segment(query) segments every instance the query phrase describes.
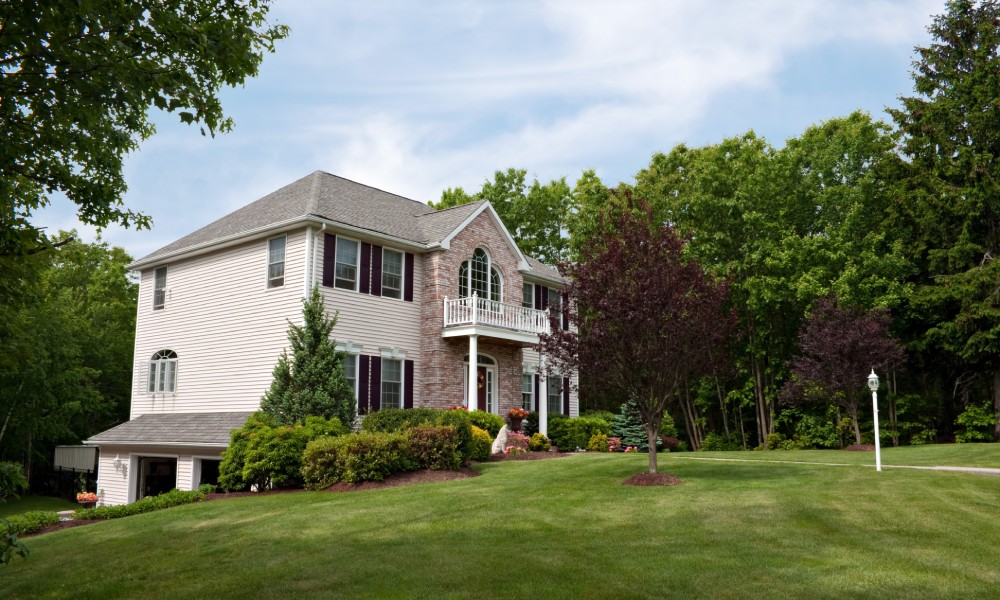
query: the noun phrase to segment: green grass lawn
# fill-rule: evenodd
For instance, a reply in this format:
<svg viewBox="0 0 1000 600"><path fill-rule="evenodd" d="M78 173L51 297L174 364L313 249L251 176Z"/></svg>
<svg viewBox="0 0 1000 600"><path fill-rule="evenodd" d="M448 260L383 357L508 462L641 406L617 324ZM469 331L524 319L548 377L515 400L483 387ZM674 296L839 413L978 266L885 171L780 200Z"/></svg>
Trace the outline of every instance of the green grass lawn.
<svg viewBox="0 0 1000 600"><path fill-rule="evenodd" d="M990 443L976 443L974 444L948 444L881 448L881 458L883 466L899 465L916 466L950 466L1000 468L1000 444ZM831 463L875 466L875 452L842 451L838 450L799 450L799 451L701 452L674 455L696 458L718 458L765 461L790 461L816 463Z"/></svg>
<svg viewBox="0 0 1000 600"><path fill-rule="evenodd" d="M1000 478L962 473L829 467L809 465L682 460L676 455L660 455L660 469L677 475L686 483L669 489L620 486L622 480L645 467L646 455L585 454L561 459L483 464L481 478L355 493L295 493L201 503L28 538L31 556L0 568L0 598L241 598L259 595L282 598L839 598L996 598L1000 585L1000 566L995 556L1000 545ZM947 448L948 463L962 458Z"/></svg>
<svg viewBox="0 0 1000 600"><path fill-rule="evenodd" d="M0 518L31 511L52 511L75 510L79 508L79 504L59 498L45 496L22 496L21 498L15 499L12 498L3 503L0 503Z"/></svg>

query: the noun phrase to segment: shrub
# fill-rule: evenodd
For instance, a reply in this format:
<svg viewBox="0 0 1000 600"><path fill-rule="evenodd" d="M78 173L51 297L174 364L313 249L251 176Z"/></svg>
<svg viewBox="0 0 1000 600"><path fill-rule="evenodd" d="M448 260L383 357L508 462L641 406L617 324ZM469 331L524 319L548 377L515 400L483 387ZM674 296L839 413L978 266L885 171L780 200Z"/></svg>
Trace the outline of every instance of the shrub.
<svg viewBox="0 0 1000 600"><path fill-rule="evenodd" d="M956 441L960 443L977 442L987 442L992 441L992 429L996 422L996 418L991 408L983 405L970 404L956 419L956 424L962 426L963 430L957 433Z"/></svg>
<svg viewBox="0 0 1000 600"><path fill-rule="evenodd" d="M673 436L665 436L659 439L661 447L671 452L684 451L688 449L684 442L678 440L678 438Z"/></svg>
<svg viewBox="0 0 1000 600"><path fill-rule="evenodd" d="M483 411L472 411L468 413L471 425L478 427L488 432L491 437L495 438L498 434L501 428L505 425L505 421L501 416Z"/></svg>
<svg viewBox="0 0 1000 600"><path fill-rule="evenodd" d="M610 432L610 426L608 422L601 419L584 417L564 418L553 419L549 424L549 436L552 443L564 451L572 451L578 448L586 448L591 438L597 433L601 433L607 436Z"/></svg>
<svg viewBox="0 0 1000 600"><path fill-rule="evenodd" d="M635 447L643 451L648 451L648 439L644 424L636 411L632 402L627 402L622 404L620 411L611 423L610 435L619 438L625 447ZM666 424L666 418L663 423Z"/></svg>
<svg viewBox="0 0 1000 600"><path fill-rule="evenodd" d="M199 492L205 495L217 492L218 486L208 483L204 483L206 484L201 484L198 488Z"/></svg>
<svg viewBox="0 0 1000 600"><path fill-rule="evenodd" d="M620 438L614 437L609 437L607 440L609 452L617 452L622 451L622 443Z"/></svg>
<svg viewBox="0 0 1000 600"><path fill-rule="evenodd" d="M742 448L739 442L716 432L711 432L706 435L702 442L701 451L726 451L741 450ZM666 447L666 439L664 439L664 444ZM675 437L674 441L676 445Z"/></svg>
<svg viewBox="0 0 1000 600"><path fill-rule="evenodd" d="M30 511L7 517L5 524L0 525L0 535L5 536L11 534L26 534L33 533L39 530L43 527L54 524L59 522L59 517L57 513L53 511Z"/></svg>
<svg viewBox="0 0 1000 600"><path fill-rule="evenodd" d="M24 491L28 488L28 484L20 465L14 462L6 462L0 462L0 502L5 501L7 497L17 497L19 493Z"/></svg>
<svg viewBox="0 0 1000 600"><path fill-rule="evenodd" d="M430 408L413 408L409 409L387 409L371 412L364 416L361 427L362 431L373 432L398 432L422 424L433 424L437 422L439 415L442 411Z"/></svg>
<svg viewBox="0 0 1000 600"><path fill-rule="evenodd" d="M539 421L538 412L532 410L527 417L522 422L522 433L530 437L537 433L538 433L538 425Z"/></svg>
<svg viewBox="0 0 1000 600"><path fill-rule="evenodd" d="M130 504L98 507L76 511L74 518L83 520L98 519L115 519L191 503L204 499L204 494L199 491L184 491L177 489L155 496L148 496Z"/></svg>
<svg viewBox="0 0 1000 600"><path fill-rule="evenodd" d="M606 421L610 424L616 416L613 412L606 410L588 410L583 412L578 416L582 417L593 418L598 418Z"/></svg>
<svg viewBox="0 0 1000 600"><path fill-rule="evenodd" d="M488 460L491 455L493 439L488 432L476 426L472 426L472 441L470 444L470 454L466 458L467 460L482 461Z"/></svg>
<svg viewBox="0 0 1000 600"><path fill-rule="evenodd" d="M602 433L596 433L589 439L587 446L587 451L604 452L608 452L610 451L607 434Z"/></svg>
<svg viewBox="0 0 1000 600"><path fill-rule="evenodd" d="M306 486L312 489L322 489L339 481L358 483L365 481L381 481L389 474L410 469L413 464L409 456L406 434L395 432L377 432L363 431L336 437L322 437L310 442L304 451L302 473Z"/></svg>
<svg viewBox="0 0 1000 600"><path fill-rule="evenodd" d="M448 410L446 411L440 411L437 420L437 424L450 426L454 427L458 435L459 441L458 449L463 461L468 459L471 452L472 436L470 412L463 410Z"/></svg>
<svg viewBox="0 0 1000 600"><path fill-rule="evenodd" d="M530 439L528 436L518 432L509 432L507 440L507 446L508 448L512 447L517 449L526 451L529 449Z"/></svg>
<svg viewBox="0 0 1000 600"><path fill-rule="evenodd" d="M766 436L765 446L767 450L771 450L778 449L781 442L785 440L785 436L780 433L771 433Z"/></svg>
<svg viewBox="0 0 1000 600"><path fill-rule="evenodd" d="M551 446L549 439L545 435L536 432L530 437L529 442L528 449L532 451L548 451Z"/></svg>
<svg viewBox="0 0 1000 600"><path fill-rule="evenodd" d="M259 418L251 418L244 427L233 434L230 448L224 452L220 470L220 485L227 490L238 490L253 486L260 490L272 487L285 487L301 485L302 456L308 442L318 437L344 434L347 430L337 418L328 419L312 416L306 418L304 424L286 425L277 425L274 419L265 415Z"/></svg>
<svg viewBox="0 0 1000 600"><path fill-rule="evenodd" d="M458 451L459 436L455 428L450 426L421 425L408 429L405 433L407 439L409 456L412 462L412 467L419 469L444 470L456 470L461 466L462 458Z"/></svg>

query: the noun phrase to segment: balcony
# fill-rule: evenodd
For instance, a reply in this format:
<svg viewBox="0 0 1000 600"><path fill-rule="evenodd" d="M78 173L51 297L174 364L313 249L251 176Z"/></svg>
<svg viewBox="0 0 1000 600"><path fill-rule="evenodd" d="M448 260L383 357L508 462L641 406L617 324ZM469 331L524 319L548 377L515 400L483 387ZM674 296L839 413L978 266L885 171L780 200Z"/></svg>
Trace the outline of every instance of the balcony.
<svg viewBox="0 0 1000 600"><path fill-rule="evenodd" d="M530 344L538 343L538 335L551 331L548 311L526 308L518 304L504 303L474 296L456 299L445 298L443 302L444 324L443 337L451 337L469 335L481 335Z"/></svg>

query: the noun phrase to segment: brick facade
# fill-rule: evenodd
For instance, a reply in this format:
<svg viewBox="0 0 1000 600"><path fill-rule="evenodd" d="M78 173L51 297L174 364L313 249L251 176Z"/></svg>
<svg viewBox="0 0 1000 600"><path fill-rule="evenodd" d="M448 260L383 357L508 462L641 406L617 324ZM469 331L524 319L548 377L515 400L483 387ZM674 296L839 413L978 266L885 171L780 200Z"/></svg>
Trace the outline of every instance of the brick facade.
<svg viewBox="0 0 1000 600"><path fill-rule="evenodd" d="M489 254L492 266L499 270L502 280L502 302L521 303L523 279L518 269L518 257L507 243L503 234L485 210L452 239L449 250L441 250L424 255L424 265L422 299L421 353L423 372L419 403L423 406L445 408L461 405L464 399L463 388L464 357L469 353L469 338L443 338L440 333L443 326L443 298L457 298L459 293L458 273L461 263L471 258L475 249L481 247ZM478 353L488 355L497 361L497 384L498 414L505 415L510 408L521 405L521 388L522 354L521 348L508 342L479 336Z"/></svg>

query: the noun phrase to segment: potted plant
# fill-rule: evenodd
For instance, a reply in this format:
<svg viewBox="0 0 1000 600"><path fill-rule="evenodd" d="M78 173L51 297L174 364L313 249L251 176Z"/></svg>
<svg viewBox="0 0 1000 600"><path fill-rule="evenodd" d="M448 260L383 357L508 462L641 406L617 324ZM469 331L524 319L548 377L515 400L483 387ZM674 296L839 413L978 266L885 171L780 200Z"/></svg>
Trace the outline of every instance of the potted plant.
<svg viewBox="0 0 1000 600"><path fill-rule="evenodd" d="M512 431L520 431L523 419L529 415L529 411L523 408L515 407L508 412L508 418Z"/></svg>
<svg viewBox="0 0 1000 600"><path fill-rule="evenodd" d="M98 499L98 495L93 492L79 492L76 496L77 502L81 504L83 508L91 508L95 506Z"/></svg>

